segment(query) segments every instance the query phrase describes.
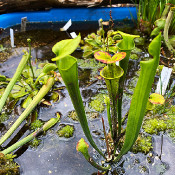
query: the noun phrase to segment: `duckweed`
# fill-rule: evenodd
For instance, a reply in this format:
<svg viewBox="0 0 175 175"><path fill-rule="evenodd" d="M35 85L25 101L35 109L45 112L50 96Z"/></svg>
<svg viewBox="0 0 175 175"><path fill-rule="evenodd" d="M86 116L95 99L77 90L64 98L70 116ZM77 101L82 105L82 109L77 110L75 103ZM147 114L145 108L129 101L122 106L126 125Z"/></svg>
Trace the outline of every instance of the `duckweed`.
<svg viewBox="0 0 175 175"><path fill-rule="evenodd" d="M69 138L73 136L74 131L74 127L69 125L67 125L61 128L61 129L57 131L57 134L61 137Z"/></svg>

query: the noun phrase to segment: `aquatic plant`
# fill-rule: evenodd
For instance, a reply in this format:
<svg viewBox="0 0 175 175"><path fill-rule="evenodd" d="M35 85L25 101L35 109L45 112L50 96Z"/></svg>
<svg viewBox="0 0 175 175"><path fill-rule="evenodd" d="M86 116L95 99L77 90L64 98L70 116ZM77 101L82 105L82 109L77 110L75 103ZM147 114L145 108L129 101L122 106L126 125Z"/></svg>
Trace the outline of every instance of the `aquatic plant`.
<svg viewBox="0 0 175 175"><path fill-rule="evenodd" d="M64 126L57 131L57 133L60 137L64 137L69 138L73 136L74 131L74 127L69 125L65 125L67 126Z"/></svg>
<svg viewBox="0 0 175 175"><path fill-rule="evenodd" d="M8 154L12 152L23 145L27 143L43 132L45 132L56 124L60 119L60 117L56 117L58 118L52 118L47 122L40 128L39 128L32 133L26 137L15 143L9 147L2 151L0 153L4 155Z"/></svg>
<svg viewBox="0 0 175 175"><path fill-rule="evenodd" d="M139 36L131 35L118 31L112 34L120 34L123 39L118 43L117 47L120 52L116 53L112 56L107 51L99 51L94 54L95 58L100 61L107 64L100 72L100 74L105 80L107 87L108 93L108 97L105 97L105 102L107 106L107 114L111 133L114 145L112 152L113 156L116 153L118 142L125 133L125 140L119 155L111 161L115 163L121 159L121 157L129 151L137 139L145 113L146 107L154 78L159 63L159 59L161 42L161 33L153 40L149 46L149 52L154 58L147 61L141 61L141 70L139 78L132 99L127 123L126 130L122 131L121 128L122 121L121 112L121 101L123 93L123 87L128 65L129 58L131 51L134 47L134 38L139 37ZM57 56L52 60L56 60L59 71L65 84L67 88L76 112L78 116L80 123L87 138L91 145L104 157L103 153L102 153L93 140L88 126L87 119L84 108L78 84L78 80L77 61L74 57L69 55L70 52L66 52L72 44L74 49L78 46L80 40L80 35L76 38L71 40L64 40L57 44L53 47L53 51ZM77 150L81 152L89 162L95 167L100 170L109 170L110 166L104 168L103 166L98 165L93 161L89 161L92 160L88 152L88 147L84 140L85 139L81 139L77 146ZM64 47L64 58L58 53L62 53L61 48L57 47L62 43ZM119 66L115 65L116 61L120 61ZM69 45L65 45L68 41ZM71 53L72 53L73 49L71 48Z"/></svg>

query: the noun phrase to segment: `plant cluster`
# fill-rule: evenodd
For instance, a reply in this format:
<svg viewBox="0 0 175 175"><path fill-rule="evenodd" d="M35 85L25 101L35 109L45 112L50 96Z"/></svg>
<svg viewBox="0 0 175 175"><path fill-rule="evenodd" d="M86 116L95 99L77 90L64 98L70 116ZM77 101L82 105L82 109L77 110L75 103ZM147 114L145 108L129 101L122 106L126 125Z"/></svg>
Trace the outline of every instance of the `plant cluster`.
<svg viewBox="0 0 175 175"><path fill-rule="evenodd" d="M58 43L54 46L52 50L57 56L51 60L56 61L59 71L69 93L80 123L87 139L94 149L102 156L107 160L113 154L111 163L115 163L120 160L122 156L128 152L133 145L137 139L141 127L142 121L144 116L149 95L159 61L161 38L160 34L153 40L149 46L149 52L154 58L147 61L141 61L141 70L139 78L132 98L126 129L122 131L122 105L123 87L127 71L129 59L130 54L132 49L134 49L134 38L139 37L135 35L131 35L118 31L113 31L109 36L115 35L119 35L122 39L115 46L118 52L111 56L108 44L103 47L106 49L98 49L93 52L95 59L107 65L100 71L100 75L104 78L108 91L108 95L104 99L107 109L107 114L111 137L112 137L113 146L109 148L108 140L106 139L107 153L109 155L105 155L95 143L90 132L85 111L79 89L78 82L78 70L77 59L70 55L76 48L79 44L81 39L80 35L73 39L63 40ZM98 169L105 171L110 169L110 164L106 167L97 164L88 153L88 146L84 139L81 139L77 145L77 150L81 152L84 156L88 162ZM120 151L118 148L118 142L125 135L124 143ZM91 38L89 38L91 42L95 41ZM120 153L116 157L116 151ZM119 62L119 66L116 65L116 62ZM104 134L106 138L106 133L104 129ZM143 140L140 145L144 143ZM93 36L97 39L95 35ZM150 145L146 145L150 147Z"/></svg>

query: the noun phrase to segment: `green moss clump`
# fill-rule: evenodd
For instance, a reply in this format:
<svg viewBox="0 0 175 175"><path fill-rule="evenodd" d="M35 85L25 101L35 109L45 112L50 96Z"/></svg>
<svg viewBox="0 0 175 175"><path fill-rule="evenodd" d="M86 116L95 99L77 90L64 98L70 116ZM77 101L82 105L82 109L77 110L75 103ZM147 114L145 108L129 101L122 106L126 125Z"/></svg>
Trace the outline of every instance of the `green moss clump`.
<svg viewBox="0 0 175 175"><path fill-rule="evenodd" d="M133 153L142 152L146 154L153 148L152 145L152 137L150 136L143 136L139 135L135 143L132 148L132 151L135 152Z"/></svg>
<svg viewBox="0 0 175 175"><path fill-rule="evenodd" d="M35 122L31 123L31 129L34 130L35 130L42 127L43 123L43 122L39 120L35 120Z"/></svg>
<svg viewBox="0 0 175 175"><path fill-rule="evenodd" d="M138 55L136 54L131 54L130 57L130 59L135 60L139 59Z"/></svg>
<svg viewBox="0 0 175 175"><path fill-rule="evenodd" d="M143 125L143 127L144 131L150 134L158 134L158 132L163 131L165 131L167 129L167 125L165 121L164 120L160 120L153 118L155 119L150 119L145 121Z"/></svg>
<svg viewBox="0 0 175 175"><path fill-rule="evenodd" d="M5 113L2 113L0 116L0 123L5 122L7 119L8 121L9 116Z"/></svg>
<svg viewBox="0 0 175 175"><path fill-rule="evenodd" d="M94 97L94 98L89 104L89 105L91 109L99 112L103 112L105 108L104 103L104 96L103 98L104 94L98 94L98 95Z"/></svg>
<svg viewBox="0 0 175 175"><path fill-rule="evenodd" d="M78 63L79 67L83 69L83 68L86 69L96 69L96 70L105 66L105 64L98 62L93 58L94 59L78 59Z"/></svg>
<svg viewBox="0 0 175 175"><path fill-rule="evenodd" d="M36 138L35 138L30 142L30 146L34 148L38 147L41 142L41 140Z"/></svg>
<svg viewBox="0 0 175 175"><path fill-rule="evenodd" d="M60 137L64 137L69 138L73 136L74 131L74 127L69 125L67 125L61 128L61 129L57 131L57 133Z"/></svg>
<svg viewBox="0 0 175 175"><path fill-rule="evenodd" d="M1 153L0 154L0 174L3 175L18 175L19 173L19 165L16 164L13 160L13 159L15 156L16 155L9 154L5 155Z"/></svg>
<svg viewBox="0 0 175 175"><path fill-rule="evenodd" d="M136 47L130 52L133 54L139 54L143 52L140 48Z"/></svg>

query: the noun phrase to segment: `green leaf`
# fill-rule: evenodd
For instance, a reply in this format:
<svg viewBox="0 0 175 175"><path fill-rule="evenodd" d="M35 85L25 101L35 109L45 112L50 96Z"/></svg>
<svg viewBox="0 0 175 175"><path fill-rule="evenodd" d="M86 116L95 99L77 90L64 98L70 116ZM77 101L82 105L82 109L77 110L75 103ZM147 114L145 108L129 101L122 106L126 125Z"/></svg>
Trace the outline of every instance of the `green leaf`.
<svg viewBox="0 0 175 175"><path fill-rule="evenodd" d="M159 94L155 93L154 93L150 95L150 97L149 101L153 104L164 104L165 100L163 96Z"/></svg>
<svg viewBox="0 0 175 175"><path fill-rule="evenodd" d="M53 63L47 63L43 68L43 73L47 74L49 72L56 69L58 67Z"/></svg>
<svg viewBox="0 0 175 175"><path fill-rule="evenodd" d="M23 97L24 96L28 94L29 94L29 92L25 92L25 88L21 88L20 91L17 92L12 94L12 97L16 99L17 98Z"/></svg>
<svg viewBox="0 0 175 175"><path fill-rule="evenodd" d="M89 129L87 120L84 108L83 102L81 96L79 87L78 82L78 70L77 59L72 56L69 55L61 59L56 62L60 73L63 80L65 84L70 96L74 107L80 122L82 128L85 134L85 135L92 146L103 156L104 156L102 152L99 150L94 141L91 134Z"/></svg>
<svg viewBox="0 0 175 175"><path fill-rule="evenodd" d="M6 81L6 77L5 76L0 74L0 81Z"/></svg>
<svg viewBox="0 0 175 175"><path fill-rule="evenodd" d="M32 99L29 95L24 101L22 105L23 108L27 108L30 103L32 102Z"/></svg>
<svg viewBox="0 0 175 175"><path fill-rule="evenodd" d="M146 107L151 89L159 62L160 57L161 37L161 33L159 33L159 35L155 38L153 40L150 44L148 49L150 54L153 56L153 59L146 61L142 61L140 62L141 66L141 71L140 76L138 81L132 98L129 112L127 125L126 130L126 134L124 144L121 150L121 151L115 161L115 162L119 160L124 154L128 152L135 142L138 136L145 113Z"/></svg>
<svg viewBox="0 0 175 175"><path fill-rule="evenodd" d="M97 42L93 39L86 39L85 41L92 46L97 47L97 48L100 47Z"/></svg>
<svg viewBox="0 0 175 175"><path fill-rule="evenodd" d="M59 42L53 46L52 50L56 55L57 57L52 59L52 61L56 61L66 56L71 54L72 53L73 53L78 46L81 40L81 36L79 34L77 37L73 39L69 39L63 40Z"/></svg>
<svg viewBox="0 0 175 175"><path fill-rule="evenodd" d="M135 46L134 40L132 39L140 37L139 35L132 35L119 31L117 31L112 34L120 34L122 37L123 39L116 45L118 46L120 50L132 50Z"/></svg>
<svg viewBox="0 0 175 175"><path fill-rule="evenodd" d="M97 60L102 62L105 63L110 63L108 62L113 61L111 59L111 55L107 52L101 51L99 51L95 53L94 56Z"/></svg>

